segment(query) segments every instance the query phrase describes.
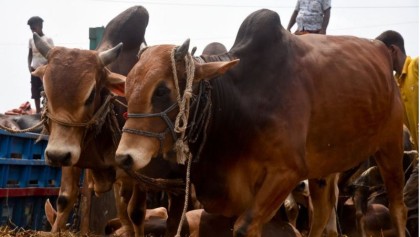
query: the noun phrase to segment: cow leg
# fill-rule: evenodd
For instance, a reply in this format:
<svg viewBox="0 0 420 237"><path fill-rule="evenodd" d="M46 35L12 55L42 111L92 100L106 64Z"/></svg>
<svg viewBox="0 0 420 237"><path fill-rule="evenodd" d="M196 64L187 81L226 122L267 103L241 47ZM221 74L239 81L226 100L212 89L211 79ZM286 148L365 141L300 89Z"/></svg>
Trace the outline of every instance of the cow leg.
<svg viewBox="0 0 420 237"><path fill-rule="evenodd" d="M337 173L334 177L334 184L331 188L335 189L333 191L333 197L335 201L333 202L334 204L332 211L331 209L331 214L329 220L325 229L327 236L338 236L337 225L337 211L336 213L338 202L339 193L338 182L339 178L339 174Z"/></svg>
<svg viewBox="0 0 420 237"><path fill-rule="evenodd" d="M184 199L185 195L174 195L170 194L168 195L169 197L170 205L168 209L169 213L168 212L167 229L165 236L167 237L171 236L169 237L175 236L181 219L182 214L185 201Z"/></svg>
<svg viewBox="0 0 420 237"><path fill-rule="evenodd" d="M75 202L77 198L79 191L79 181L81 173L81 169L76 167L62 167L62 171L61 184L57 201L57 216L52 227L51 232L58 232L61 230L65 229L65 225L72 210Z"/></svg>
<svg viewBox="0 0 420 237"><path fill-rule="evenodd" d="M321 181L316 179L310 179L309 182L310 194L313 206L313 212L311 226L309 236L312 237L316 237L321 236L324 230L327 226L329 224L327 231L327 236L337 236L337 230L335 216L330 214L334 211L334 206L337 202L338 193L338 189L337 185L338 181L338 174L336 173L328 176ZM331 220L332 217L335 220Z"/></svg>
<svg viewBox="0 0 420 237"><path fill-rule="evenodd" d="M116 171L114 167L110 167L102 170L90 169L91 176L93 180L93 188L95 192L96 195L99 195L108 191L112 189L114 184L117 181L113 179L108 178L110 177L114 177L118 174L115 174Z"/></svg>
<svg viewBox="0 0 420 237"><path fill-rule="evenodd" d="M366 236L364 224L363 217L366 214L368 207L369 187L367 183L366 185L360 186L356 186L352 199L353 201L355 210L356 220L357 229L360 234L360 236Z"/></svg>
<svg viewBox="0 0 420 237"><path fill-rule="evenodd" d="M135 234L136 237L140 237L144 236L144 227L146 211L146 192L138 185L133 185L133 193L130 200L128 207L128 212L129 216L134 228Z"/></svg>
<svg viewBox="0 0 420 237"><path fill-rule="evenodd" d="M299 208L294 198L292 193L290 193L287 197L284 203L284 206L286 210L286 214L289 221L292 226L296 228L296 223L298 215L299 209Z"/></svg>
<svg viewBox="0 0 420 237"><path fill-rule="evenodd" d="M261 237L263 225L271 220L285 200L288 195L298 183L302 179L295 170L288 169L290 170L273 170L267 173L261 185L261 188L256 192L254 201L252 207L243 212L237 219L234 225L234 237L240 237L244 236L251 237Z"/></svg>
<svg viewBox="0 0 420 237"><path fill-rule="evenodd" d="M199 232L201 221L201 217L204 211L204 209L197 209L190 211L186 212L186 221L188 225L188 227L189 237L199 237Z"/></svg>
<svg viewBox="0 0 420 237"><path fill-rule="evenodd" d="M337 225L337 219L336 210L338 197L338 193L336 196L335 207L331 211L330 217L325 228L325 233L326 231L327 236L338 236ZM337 185L336 188L338 189Z"/></svg>
<svg viewBox="0 0 420 237"><path fill-rule="evenodd" d="M388 144L375 154L375 158L385 185L387 191L389 202L389 209L391 216L392 221L400 237L405 236L405 229L407 218L407 209L403 201L404 175L402 164L403 153L402 150L402 141L399 143Z"/></svg>
<svg viewBox="0 0 420 237"><path fill-rule="evenodd" d="M123 179L119 178L114 184L114 193L117 211L118 218L121 224L120 229L119 227L115 233L116 236L134 236L134 230L132 224L128 215L128 204L132 196L133 192L132 183L127 182Z"/></svg>

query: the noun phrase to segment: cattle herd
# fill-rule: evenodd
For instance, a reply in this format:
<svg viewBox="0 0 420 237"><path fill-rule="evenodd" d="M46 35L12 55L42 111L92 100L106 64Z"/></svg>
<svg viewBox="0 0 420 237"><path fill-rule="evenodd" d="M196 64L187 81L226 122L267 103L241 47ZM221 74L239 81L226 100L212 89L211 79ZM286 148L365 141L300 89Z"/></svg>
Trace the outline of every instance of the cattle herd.
<svg viewBox="0 0 420 237"><path fill-rule="evenodd" d="M349 36L308 35L296 36L283 29L278 13L265 9L252 12L241 25L231 50L216 42L210 43L199 57L190 52L188 39L181 45L146 45L145 34L149 16L147 10L141 6L134 6L119 14L106 26L103 38L96 50L83 50L49 45L34 32L35 45L49 63L32 73L43 79L45 96L43 112L39 119L44 122L43 132L49 135L45 158L48 165L62 167L62 179L57 203L46 203L47 216L53 233L64 231L74 204L79 194L79 179L84 169L90 187L97 197L113 189L117 216L105 225L99 235L128 236L236 236L258 237L287 236L418 236L418 228L408 228L407 208L404 203L403 191L417 158L409 139L410 135L403 125L403 108L397 86L393 78L391 58L382 42ZM1 125L23 129L31 125L19 125L4 119Z"/></svg>

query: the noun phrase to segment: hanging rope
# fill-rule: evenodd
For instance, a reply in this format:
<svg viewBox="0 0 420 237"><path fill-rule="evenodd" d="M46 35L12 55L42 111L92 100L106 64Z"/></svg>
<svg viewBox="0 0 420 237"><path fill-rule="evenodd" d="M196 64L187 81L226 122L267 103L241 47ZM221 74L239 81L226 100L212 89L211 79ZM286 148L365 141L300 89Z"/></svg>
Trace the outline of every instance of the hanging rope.
<svg viewBox="0 0 420 237"><path fill-rule="evenodd" d="M125 108L127 108L127 105L121 101L116 98L115 98L114 102L116 102L120 105Z"/></svg>
<svg viewBox="0 0 420 237"><path fill-rule="evenodd" d="M175 237L181 237L180 232L181 234L182 226L183 222L185 221L185 217L187 210L188 206L188 202L190 189L190 174L192 159L190 158L189 157L187 165L186 182L186 189L185 194L184 205L182 214L180 222L178 227L177 234L176 233Z"/></svg>
<svg viewBox="0 0 420 237"><path fill-rule="evenodd" d="M178 114L175 121L174 130L177 133L181 133L176 143L177 159L178 163L185 164L187 154L190 154L187 142L184 138L185 138L185 132L187 128L189 116L190 106L190 100L192 96L192 87L194 76L195 71L194 62L192 57L189 53L185 57L185 64L187 77L186 80L186 87L182 96L179 86L178 77L176 67L175 52L177 48L174 48L171 53L171 59L174 82L177 92L177 99L179 110Z"/></svg>
<svg viewBox="0 0 420 237"><path fill-rule="evenodd" d="M181 91L180 91L176 66L175 53L177 49L175 46L171 53L171 60L174 82L177 92L177 100L179 108L179 112L176 118L175 122L174 131L180 134L176 142L175 147L177 154L177 159L178 163L185 164L185 161L188 161L187 167L186 178L185 197L184 206L180 222L178 228L177 233L175 237L180 237L182 226L185 219L185 215L187 210L190 186L190 172L192 156L188 146L188 142L185 138L185 133L187 128L189 116L190 106L190 100L192 96L192 87L194 76L195 71L194 62L192 57L189 53L185 57L185 65L187 78L186 79L186 86L183 94L181 96Z"/></svg>

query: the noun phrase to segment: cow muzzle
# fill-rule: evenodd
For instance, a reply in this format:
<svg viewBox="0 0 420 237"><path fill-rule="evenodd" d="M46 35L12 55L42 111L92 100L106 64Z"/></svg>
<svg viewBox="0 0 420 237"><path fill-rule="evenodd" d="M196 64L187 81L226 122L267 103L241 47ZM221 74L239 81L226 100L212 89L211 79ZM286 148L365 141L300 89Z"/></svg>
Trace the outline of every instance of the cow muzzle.
<svg viewBox="0 0 420 237"><path fill-rule="evenodd" d="M51 166L55 166L57 167L64 166L68 166L72 165L71 162L72 155L71 152L67 151L55 150L46 150L45 152L45 156L47 164Z"/></svg>
<svg viewBox="0 0 420 237"><path fill-rule="evenodd" d="M128 154L119 154L121 155L116 155L115 159L119 167L125 170L129 170L132 169L133 163L133 158Z"/></svg>
<svg viewBox="0 0 420 237"><path fill-rule="evenodd" d="M149 144L147 140L142 140L142 146L135 146L133 147L129 146L125 146L124 143L126 137L124 133L115 154L115 161L118 166L123 169L127 171L136 171L141 169L148 165L152 158L154 149L150 147L154 144Z"/></svg>

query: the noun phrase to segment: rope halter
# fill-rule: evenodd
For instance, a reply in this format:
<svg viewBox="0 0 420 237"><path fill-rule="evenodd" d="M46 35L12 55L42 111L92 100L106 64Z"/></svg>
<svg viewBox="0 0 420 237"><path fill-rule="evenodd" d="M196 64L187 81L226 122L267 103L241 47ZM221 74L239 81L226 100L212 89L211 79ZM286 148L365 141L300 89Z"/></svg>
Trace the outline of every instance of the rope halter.
<svg viewBox="0 0 420 237"><path fill-rule="evenodd" d="M118 128L117 131L119 131L118 125L116 121L115 114L111 113L114 107L113 101L115 100L115 95L109 94L105 99L105 100L89 121L85 122L79 122L67 121L58 117L57 117L48 111L47 103L45 101L44 111L42 115L43 121L45 121L44 126L49 131L49 120L66 127L80 127L85 128L83 138L85 138L89 130L94 129L94 135L96 136L101 130L105 122L108 115L114 116L111 120L113 127ZM81 140L85 143L91 140ZM94 138L92 136L90 139Z"/></svg>
<svg viewBox="0 0 420 237"><path fill-rule="evenodd" d="M142 113L127 113L127 118L145 118L158 117L164 120L167 126L164 132L153 132L136 129L133 129L124 127L121 131L142 136L152 137L158 139L160 143L160 152L163 152L163 142L167 133L171 133L173 139L175 143L175 148L177 152L177 162L184 165L189 152L187 141L185 139L185 134L188 124L192 93L192 87L194 76L194 72L195 68L192 56L188 53L184 58L186 66L186 74L187 74L185 91L182 94L180 89L176 67L176 62L175 53L178 47L175 47L171 52L171 61L173 77L177 95L177 102L173 104L165 110L159 113L144 114ZM172 111L178 106L179 110L174 123L169 119L168 113Z"/></svg>
<svg viewBox="0 0 420 237"><path fill-rule="evenodd" d="M153 137L158 139L160 143L160 152L164 151L163 150L163 142L165 138L167 133L170 132L174 141L176 141L178 137L176 133L175 134L175 129L174 125L170 119L167 114L173 110L178 106L175 102L174 104L164 111L163 111L159 113L145 114L133 113L127 113L127 118L142 118L159 117L164 120L165 124L166 122L167 127L164 131L159 133L155 132L151 132L137 129L123 128L122 131L123 132L139 135L150 137Z"/></svg>
<svg viewBox="0 0 420 237"><path fill-rule="evenodd" d="M192 95L192 86L194 78L195 68L194 61L191 54L187 53L184 58L187 77L185 90L182 95L180 90L176 66L176 59L175 55L178 47L174 47L171 52L171 62L173 77L177 95L177 102L172 105L161 113L146 114L132 113L127 113L127 118L142 118L159 117L163 119L167 125L167 127L165 131L161 133L150 132L136 129L123 128L121 131L133 134L157 138L160 143L160 152L162 152L163 146L163 141L166 137L166 133L171 132L173 140L175 141L175 147L177 154L177 162L181 164L185 164L185 161L188 160L186 177L185 192L185 201L183 211L177 232L176 237L180 237L181 228L182 224L185 219L185 215L188 204L188 200L190 187L190 173L192 158L188 144L188 142L185 138L185 134L188 126L189 115ZM179 111L176 117L174 125L167 114L175 108L178 107ZM144 51L146 49L142 49L140 53Z"/></svg>

